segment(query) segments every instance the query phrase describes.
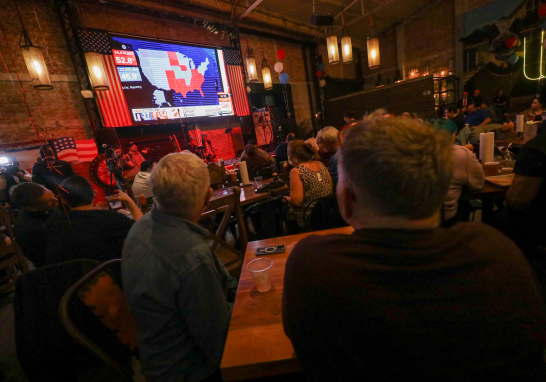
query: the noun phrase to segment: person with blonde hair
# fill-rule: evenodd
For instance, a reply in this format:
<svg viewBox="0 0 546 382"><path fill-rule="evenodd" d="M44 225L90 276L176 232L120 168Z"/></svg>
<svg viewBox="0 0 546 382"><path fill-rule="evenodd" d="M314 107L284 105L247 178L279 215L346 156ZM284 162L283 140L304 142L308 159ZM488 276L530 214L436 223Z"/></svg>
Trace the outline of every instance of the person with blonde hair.
<svg viewBox="0 0 546 382"><path fill-rule="evenodd" d="M290 173L290 196L286 197L291 207L288 214L289 220L295 220L300 228L303 228L305 220L305 206L310 202L315 199L326 196L332 193L332 181L327 169L321 162L315 160L316 152L310 145L300 140L294 140L288 143L288 157L290 164L294 167Z"/></svg>
<svg viewBox="0 0 546 382"><path fill-rule="evenodd" d="M207 167L201 159L189 152L168 154L153 167L150 182L156 201L152 211L138 221L128 235L123 251L122 271L124 294L139 327L138 339L143 372L148 381L221 381L220 365L231 314L231 305L236 295L237 281L231 277L223 264L207 243L209 232L196 224L207 207L212 193Z"/></svg>
<svg viewBox="0 0 546 382"><path fill-rule="evenodd" d="M375 112L359 125L348 128L342 133L338 156L339 179L337 187L337 196L342 216L355 230L352 234L311 235L297 242L286 262L283 290L283 326L309 381L401 381L409 378L418 381L544 381L546 374L544 355L546 338L544 305L531 267L516 245L499 232L484 224L462 223L448 229L439 228L440 212L450 184L453 162L450 136L415 120L404 118L383 118Z"/></svg>
<svg viewBox="0 0 546 382"><path fill-rule="evenodd" d="M319 147L322 160L322 163L327 166L332 180L334 191L338 182L337 163L336 152L337 152L339 145L338 131L335 127L331 126L327 126L319 131L317 135L317 143Z"/></svg>

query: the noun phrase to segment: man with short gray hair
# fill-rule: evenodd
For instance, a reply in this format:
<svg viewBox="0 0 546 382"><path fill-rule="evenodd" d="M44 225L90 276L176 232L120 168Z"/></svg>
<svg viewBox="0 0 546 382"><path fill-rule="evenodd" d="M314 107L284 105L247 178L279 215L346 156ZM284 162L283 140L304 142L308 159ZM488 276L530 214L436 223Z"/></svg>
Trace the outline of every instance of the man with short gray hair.
<svg viewBox="0 0 546 382"><path fill-rule="evenodd" d="M222 381L219 369L230 318L230 305L234 300L238 282L229 275L225 267L207 243L208 232L196 224L205 210L212 194L207 167L200 158L188 152L165 155L153 169L150 182L156 201L154 208L134 225L127 238L123 252L122 270L124 293L134 315L139 328L140 355L143 371L148 381L185 381L189 382L210 381Z"/></svg>
<svg viewBox="0 0 546 382"><path fill-rule="evenodd" d="M374 112L364 121L343 131L338 156L339 177L337 195L342 217L356 230L350 235L311 235L300 241L293 249L286 263L283 292L283 325L309 381L400 381L410 378L417 381L542 381L546 378L544 356L546 338L544 308L533 271L515 244L497 231L483 224L462 223L448 229L438 228L441 210L449 185L452 172L451 137L415 120L402 118L384 118Z"/></svg>
<svg viewBox="0 0 546 382"><path fill-rule="evenodd" d="M335 127L331 126L327 126L319 131L317 134L317 144L318 144L321 156L321 160L324 165L328 167L330 175L332 179L334 190L335 190L338 180L337 160L336 153L339 146L339 142L338 131Z"/></svg>

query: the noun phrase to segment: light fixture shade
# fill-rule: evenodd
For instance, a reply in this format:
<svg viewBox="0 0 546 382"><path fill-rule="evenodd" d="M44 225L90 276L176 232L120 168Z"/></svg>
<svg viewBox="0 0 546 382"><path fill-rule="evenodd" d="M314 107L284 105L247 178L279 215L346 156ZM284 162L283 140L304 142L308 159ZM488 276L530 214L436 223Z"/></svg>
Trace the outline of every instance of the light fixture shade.
<svg viewBox="0 0 546 382"><path fill-rule="evenodd" d="M372 69L376 68L380 66L380 58L379 39L376 37L372 38L368 38L367 43L368 56L368 60L369 68Z"/></svg>
<svg viewBox="0 0 546 382"><path fill-rule="evenodd" d="M95 52L88 52L84 54L87 64L90 77L91 85L95 91L104 91L109 90L109 86L103 64L102 59L100 54Z"/></svg>
<svg viewBox="0 0 546 382"><path fill-rule="evenodd" d="M257 70L256 65L255 58L252 56L250 56L246 58L247 68L247 72L248 82L257 82L258 80Z"/></svg>
<svg viewBox="0 0 546 382"><path fill-rule="evenodd" d="M39 90L49 90L53 89L46 64L40 48L30 45L22 45L20 48L24 58L34 89Z"/></svg>
<svg viewBox="0 0 546 382"><path fill-rule="evenodd" d="M269 66L265 66L263 67L262 68L262 74L264 86L265 90L271 90L273 87L271 74Z"/></svg>
<svg viewBox="0 0 546 382"><path fill-rule="evenodd" d="M330 64L335 64L339 63L339 57L338 42L336 34L328 37L327 38L328 59Z"/></svg>
<svg viewBox="0 0 546 382"><path fill-rule="evenodd" d="M343 63L350 63L353 61L352 46L351 36L346 36L341 39L342 55Z"/></svg>

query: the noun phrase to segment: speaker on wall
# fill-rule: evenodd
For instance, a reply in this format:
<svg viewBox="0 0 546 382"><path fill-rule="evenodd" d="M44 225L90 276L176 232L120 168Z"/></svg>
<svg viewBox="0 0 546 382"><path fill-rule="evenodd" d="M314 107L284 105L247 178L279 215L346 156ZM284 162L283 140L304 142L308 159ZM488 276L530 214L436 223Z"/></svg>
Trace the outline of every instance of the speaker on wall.
<svg viewBox="0 0 546 382"><path fill-rule="evenodd" d="M250 134L254 134L254 125L253 121L252 116L242 116L244 117L240 117L241 128L243 135Z"/></svg>

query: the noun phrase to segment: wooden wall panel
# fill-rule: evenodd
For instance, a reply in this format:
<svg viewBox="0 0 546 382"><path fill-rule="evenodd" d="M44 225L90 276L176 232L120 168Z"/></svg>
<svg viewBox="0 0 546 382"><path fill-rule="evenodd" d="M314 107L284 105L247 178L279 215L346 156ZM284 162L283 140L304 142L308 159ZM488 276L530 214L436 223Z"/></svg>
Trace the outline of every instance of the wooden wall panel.
<svg viewBox="0 0 546 382"><path fill-rule="evenodd" d="M434 86L432 75L420 78L409 80L372 90L355 93L341 97L336 98L325 102L325 110L326 124L338 127L343 126L343 115L345 111L350 110L357 112L357 118L359 118L367 111L375 110L381 108L386 109L388 113L395 114L401 114L405 112L416 113L421 118L431 116L435 113L434 96L433 92Z"/></svg>

